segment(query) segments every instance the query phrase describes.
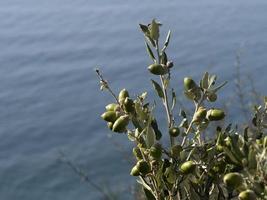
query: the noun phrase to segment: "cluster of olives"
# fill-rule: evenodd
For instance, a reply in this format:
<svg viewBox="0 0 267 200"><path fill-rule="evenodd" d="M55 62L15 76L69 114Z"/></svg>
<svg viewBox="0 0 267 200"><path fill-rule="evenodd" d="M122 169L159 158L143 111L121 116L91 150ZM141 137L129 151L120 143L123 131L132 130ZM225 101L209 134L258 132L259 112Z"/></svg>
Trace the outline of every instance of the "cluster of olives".
<svg viewBox="0 0 267 200"><path fill-rule="evenodd" d="M219 109L215 109L213 108L208 110L205 108L201 106L200 106L195 114L194 113L193 121L197 123L200 122L202 122L204 120L213 121L217 121L222 120L225 116L225 114L223 110ZM194 100L197 101L201 98L202 92L202 88L197 85L193 79L189 77L185 77L184 79L184 83L185 95L189 98ZM212 102L216 101L217 97L216 93L207 92L207 94L205 94L206 99L211 102Z"/></svg>
<svg viewBox="0 0 267 200"><path fill-rule="evenodd" d="M125 132L129 123L130 118L129 113L135 112L134 111L134 104L133 100L129 98L129 95L128 90L124 89L120 91L118 98L118 103L113 103L109 104L104 108L106 108L106 112L104 112L101 116L106 122L107 120L107 126L114 132L121 133Z"/></svg>
<svg viewBox="0 0 267 200"><path fill-rule="evenodd" d="M237 172L231 172L233 173L229 173L224 176L223 181L230 190L235 190L239 191L239 196L238 196L240 200L256 200L257 198L257 196L254 191L250 189L246 189L246 187L244 183L244 180L241 174Z"/></svg>

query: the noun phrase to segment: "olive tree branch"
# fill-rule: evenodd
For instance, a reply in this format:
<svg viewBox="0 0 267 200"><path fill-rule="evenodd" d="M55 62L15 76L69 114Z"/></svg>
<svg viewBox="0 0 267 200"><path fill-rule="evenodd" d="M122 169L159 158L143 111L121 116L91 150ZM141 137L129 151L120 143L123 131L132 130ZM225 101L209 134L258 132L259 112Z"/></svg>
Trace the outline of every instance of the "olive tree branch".
<svg viewBox="0 0 267 200"><path fill-rule="evenodd" d="M160 75L161 85L163 89L163 104L165 108L167 115L168 124L168 128L171 128L173 120L172 119L172 114L170 110L168 99L167 90L164 83L164 79L163 75ZM159 65L160 64L161 58L160 59L159 46L158 41L156 41L156 48L158 60ZM171 146L175 145L174 144L174 139L171 135L170 138Z"/></svg>
<svg viewBox="0 0 267 200"><path fill-rule="evenodd" d="M104 79L102 74L101 73L99 69L95 69L95 73L96 71L98 78L99 76L101 86L102 86L110 92L110 93L114 98L119 105L120 105L119 101L115 94L112 90L108 84L107 80Z"/></svg>

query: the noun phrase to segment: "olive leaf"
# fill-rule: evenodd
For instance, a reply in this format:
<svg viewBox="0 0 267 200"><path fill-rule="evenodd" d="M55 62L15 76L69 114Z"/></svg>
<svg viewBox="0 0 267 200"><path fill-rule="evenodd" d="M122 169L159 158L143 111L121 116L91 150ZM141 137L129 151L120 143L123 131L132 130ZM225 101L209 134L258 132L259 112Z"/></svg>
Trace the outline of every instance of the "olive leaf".
<svg viewBox="0 0 267 200"><path fill-rule="evenodd" d="M134 142L135 140L135 135L132 131L128 131L127 134L129 140Z"/></svg>
<svg viewBox="0 0 267 200"><path fill-rule="evenodd" d="M248 168L251 169L255 169L257 168L257 164L256 155L254 148L251 146L249 147L248 162Z"/></svg>
<svg viewBox="0 0 267 200"><path fill-rule="evenodd" d="M155 62L156 62L156 60L152 50L151 49L148 43L146 42L145 41L146 45L146 48L149 55L151 59Z"/></svg>
<svg viewBox="0 0 267 200"><path fill-rule="evenodd" d="M166 65L168 60L167 54L163 51L162 52L160 56L160 58L161 64L162 64Z"/></svg>
<svg viewBox="0 0 267 200"><path fill-rule="evenodd" d="M158 95L160 98L164 98L164 94L162 89L160 85L155 81L152 79L151 79L153 86L153 87L156 91Z"/></svg>
<svg viewBox="0 0 267 200"><path fill-rule="evenodd" d="M228 82L226 81L224 82L218 86L212 89L213 92L215 93L220 89L225 86Z"/></svg>
<svg viewBox="0 0 267 200"><path fill-rule="evenodd" d="M139 24L140 28L145 35L149 35L149 30L147 26L142 24Z"/></svg>
<svg viewBox="0 0 267 200"><path fill-rule="evenodd" d="M230 151L227 147L223 146L223 150L228 157L229 157L231 161L237 165L240 165L241 163L241 161Z"/></svg>
<svg viewBox="0 0 267 200"><path fill-rule="evenodd" d="M156 23L155 19L153 19L151 24L150 25L150 36L153 40L157 41L159 38L159 26L157 22Z"/></svg>
<svg viewBox="0 0 267 200"><path fill-rule="evenodd" d="M205 72L201 81L201 85L200 83L201 88L206 89L208 89L209 85L209 73L207 72Z"/></svg>
<svg viewBox="0 0 267 200"><path fill-rule="evenodd" d="M176 104L176 92L175 94L173 87L172 89L172 101L171 110L173 110Z"/></svg>
<svg viewBox="0 0 267 200"><path fill-rule="evenodd" d="M150 187L144 180L141 176L139 180L138 178L137 182L143 186L143 188L144 188L150 192L152 196L153 195L154 197L153 191Z"/></svg>
<svg viewBox="0 0 267 200"><path fill-rule="evenodd" d="M146 141L148 148L149 148L155 144L156 139L154 131L152 127L150 126L148 126L146 130L147 130L146 137Z"/></svg>
<svg viewBox="0 0 267 200"><path fill-rule="evenodd" d="M209 77L208 84L209 85L208 88L209 88L213 85L214 85L217 78L217 76L215 75L213 75Z"/></svg>
<svg viewBox="0 0 267 200"><path fill-rule="evenodd" d="M168 45L170 40L171 32L169 29L165 42L164 45L165 49Z"/></svg>
<svg viewBox="0 0 267 200"><path fill-rule="evenodd" d="M144 192L147 199L148 200L156 200L155 196L152 194L152 192L144 187L143 188Z"/></svg>

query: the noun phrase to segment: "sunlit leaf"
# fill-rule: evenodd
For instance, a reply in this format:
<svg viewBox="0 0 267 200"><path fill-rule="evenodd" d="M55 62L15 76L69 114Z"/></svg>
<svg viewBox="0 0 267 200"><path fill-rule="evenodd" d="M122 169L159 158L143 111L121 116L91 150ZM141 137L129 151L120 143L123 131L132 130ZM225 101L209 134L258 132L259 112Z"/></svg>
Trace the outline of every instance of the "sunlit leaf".
<svg viewBox="0 0 267 200"><path fill-rule="evenodd" d="M155 62L156 60L152 50L151 49L148 43L146 42L145 41L146 45L146 48L149 55L151 59Z"/></svg>
<svg viewBox="0 0 267 200"><path fill-rule="evenodd" d="M151 79L153 86L157 93L160 98L163 98L164 96L163 90L162 89L160 85L155 81Z"/></svg>
<svg viewBox="0 0 267 200"><path fill-rule="evenodd" d="M153 40L158 40L159 38L159 27L158 23L154 20L156 19L153 19L151 24L150 27L150 35Z"/></svg>

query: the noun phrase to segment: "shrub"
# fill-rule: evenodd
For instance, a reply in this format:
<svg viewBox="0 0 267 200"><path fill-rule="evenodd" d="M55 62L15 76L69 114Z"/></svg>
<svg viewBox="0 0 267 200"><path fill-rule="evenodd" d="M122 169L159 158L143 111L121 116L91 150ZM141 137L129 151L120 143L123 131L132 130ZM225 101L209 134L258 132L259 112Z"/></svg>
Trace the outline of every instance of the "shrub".
<svg viewBox="0 0 267 200"><path fill-rule="evenodd" d="M147 200L218 199L267 199L267 138L266 134L267 122L267 97L265 97L263 105L254 107L254 116L251 122L247 122L247 126L241 131L231 125L223 126L217 126L212 137L207 139L203 137L207 132L207 128L211 125L217 125L216 121L222 121L227 115L223 109L211 106L217 99L217 93L226 83L217 84L217 77L205 71L199 83L190 77L184 77L184 94L194 107L194 113L189 113L183 110L180 111L180 121L175 120L176 94L174 89L170 87L171 71L175 68L173 62L169 60L166 51L170 40L171 32L169 31L163 47L159 47L160 29L161 24L154 20L148 25L139 24L144 35L148 54L152 61L147 70L153 74L156 80L152 80L152 85L166 111L168 133L162 133L153 112L157 104L147 102L147 92L132 97L126 89L122 89L117 96L97 68L96 72L100 80L101 90L108 90L115 100L106 106L106 110L101 116L107 123L108 128L115 133L128 135L129 141L134 143L133 155L136 159L136 163L129 172L133 176L137 176L137 181L142 187ZM163 146L161 139L163 134L169 134L170 146Z"/></svg>

